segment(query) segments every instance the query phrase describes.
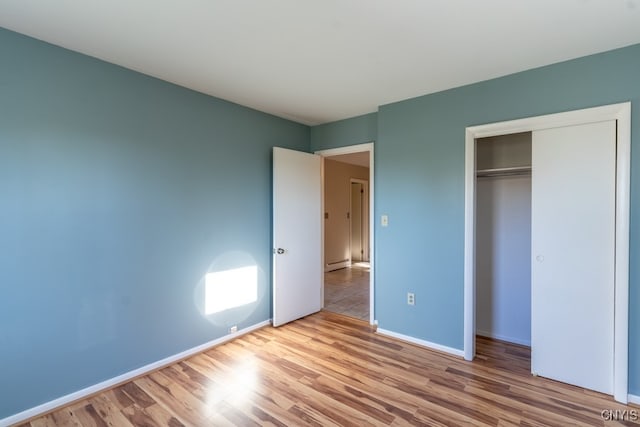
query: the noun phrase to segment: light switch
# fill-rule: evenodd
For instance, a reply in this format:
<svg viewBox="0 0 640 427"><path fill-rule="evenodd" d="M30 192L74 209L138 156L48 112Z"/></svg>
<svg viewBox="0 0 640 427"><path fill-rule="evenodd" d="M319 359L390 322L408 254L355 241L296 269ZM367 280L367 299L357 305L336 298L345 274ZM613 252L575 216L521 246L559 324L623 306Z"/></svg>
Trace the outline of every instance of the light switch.
<svg viewBox="0 0 640 427"><path fill-rule="evenodd" d="M382 215L381 218L381 226L383 227L387 227L388 225L388 215Z"/></svg>

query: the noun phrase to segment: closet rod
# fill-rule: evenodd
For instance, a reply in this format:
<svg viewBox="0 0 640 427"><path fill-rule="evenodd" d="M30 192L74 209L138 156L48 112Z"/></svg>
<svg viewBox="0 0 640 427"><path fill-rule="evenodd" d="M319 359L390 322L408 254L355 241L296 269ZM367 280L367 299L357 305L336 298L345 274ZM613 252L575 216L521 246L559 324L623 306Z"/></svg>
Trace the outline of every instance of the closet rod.
<svg viewBox="0 0 640 427"><path fill-rule="evenodd" d="M522 166L518 167L513 167L499 168L485 169L477 170L476 175L478 177L488 177L511 176L517 176L521 175L525 176L531 174L531 166Z"/></svg>

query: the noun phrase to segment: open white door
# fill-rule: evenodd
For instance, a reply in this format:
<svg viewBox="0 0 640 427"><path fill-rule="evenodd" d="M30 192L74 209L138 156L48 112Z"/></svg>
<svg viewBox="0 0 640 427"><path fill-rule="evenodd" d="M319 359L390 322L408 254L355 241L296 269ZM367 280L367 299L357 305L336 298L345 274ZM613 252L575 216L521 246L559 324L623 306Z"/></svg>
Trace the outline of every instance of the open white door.
<svg viewBox="0 0 640 427"><path fill-rule="evenodd" d="M322 195L321 156L280 148L273 148L273 326L279 326L318 311L322 308L322 259L321 248L322 218L321 205Z"/></svg>
<svg viewBox="0 0 640 427"><path fill-rule="evenodd" d="M532 161L532 373L613 395L614 351L614 340L616 165L616 121L601 122L533 131Z"/></svg>

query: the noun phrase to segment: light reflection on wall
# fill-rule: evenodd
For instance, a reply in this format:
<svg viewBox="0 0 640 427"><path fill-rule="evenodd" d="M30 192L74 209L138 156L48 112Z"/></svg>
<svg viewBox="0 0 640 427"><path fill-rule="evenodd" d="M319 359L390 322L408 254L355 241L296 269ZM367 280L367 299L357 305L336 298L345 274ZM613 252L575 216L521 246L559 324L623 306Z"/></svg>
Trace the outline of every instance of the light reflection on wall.
<svg viewBox="0 0 640 427"><path fill-rule="evenodd" d="M270 314L265 308L265 302L270 301L270 280L258 261L250 254L244 251L233 250L222 253L216 256L195 285L193 297L194 304L199 313L209 322L224 333L229 333L231 327L237 326L238 330L269 318ZM256 312L264 313L256 317Z"/></svg>
<svg viewBox="0 0 640 427"><path fill-rule="evenodd" d="M209 315L233 308L239 307L257 301L258 295L258 270L256 265L251 266L207 273L205 277L205 314Z"/></svg>

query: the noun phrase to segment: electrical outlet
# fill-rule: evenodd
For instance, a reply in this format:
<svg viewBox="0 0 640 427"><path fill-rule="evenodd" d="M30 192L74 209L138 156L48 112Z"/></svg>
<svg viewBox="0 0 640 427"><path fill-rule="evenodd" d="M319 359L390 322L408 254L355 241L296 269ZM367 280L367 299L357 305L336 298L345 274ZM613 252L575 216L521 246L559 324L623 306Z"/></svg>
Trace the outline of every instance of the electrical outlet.
<svg viewBox="0 0 640 427"><path fill-rule="evenodd" d="M236 325L229 327L229 333L234 334L232 333L237 333L238 329L237 325Z"/></svg>
<svg viewBox="0 0 640 427"><path fill-rule="evenodd" d="M408 293L407 294L407 304L412 306L415 305L415 294L410 292Z"/></svg>

